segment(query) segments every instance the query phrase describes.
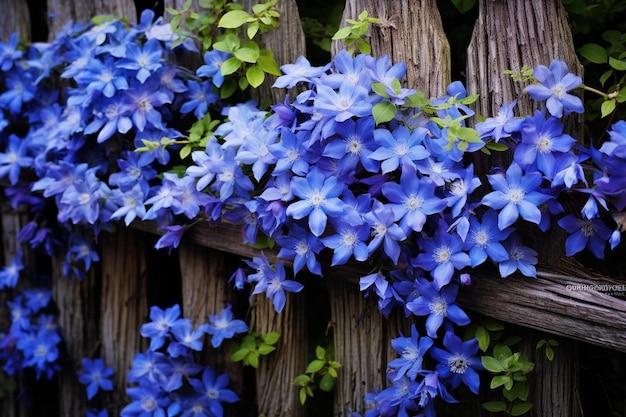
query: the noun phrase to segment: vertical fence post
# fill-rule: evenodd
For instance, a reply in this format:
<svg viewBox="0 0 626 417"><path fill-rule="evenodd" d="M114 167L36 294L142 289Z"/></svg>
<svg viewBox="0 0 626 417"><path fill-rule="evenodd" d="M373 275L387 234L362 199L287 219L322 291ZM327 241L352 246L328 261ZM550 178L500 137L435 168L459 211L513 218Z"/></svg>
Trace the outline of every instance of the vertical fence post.
<svg viewBox="0 0 626 417"><path fill-rule="evenodd" d="M182 296L182 309L184 316L189 318L195 327L207 322L209 315L217 315L230 302L233 306L233 311L237 310L235 303L235 289L227 282L231 272L228 263L233 257L226 253L205 248L183 240L179 249L179 260L181 276ZM244 396L243 392L249 385L249 381L244 381L242 366L232 361L230 355L235 341L225 339L217 350L212 347L207 339L203 353L205 362L215 369L218 374L227 373L230 381L229 388L234 390L241 400ZM225 410L226 416L235 417L244 404L229 405Z"/></svg>
<svg viewBox="0 0 626 417"><path fill-rule="evenodd" d="M524 65L532 68L538 64L549 65L552 59L564 60L572 72L582 75L582 68L576 55L566 13L560 1L542 0L534 2L531 8L524 0L479 0L479 15L468 50L467 71L468 78L467 85L470 94L480 93L480 97L476 104L476 113L488 117L496 114L502 104L508 104L516 97L518 115L531 114L539 106L523 94L524 85L514 82L509 75L504 74L505 69L519 72ZM573 370L577 369L577 349L574 341L563 341L568 345L555 354L560 357L552 363L541 357L535 350L536 340L550 335L538 336L530 330L525 335L523 350L537 361L537 370L533 375L530 400L535 406L533 412L535 416L574 417L581 415L573 394L578 388L577 374ZM565 242L563 237L542 235L535 245L542 261L558 266L564 252L563 247L554 242ZM481 156L474 161L477 171L483 174L488 173L492 166L507 166L511 159L510 154L494 153L491 157ZM582 117L568 116L565 125L566 131L574 137L582 138ZM553 226L550 233L560 233Z"/></svg>
<svg viewBox="0 0 626 417"><path fill-rule="evenodd" d="M102 347L102 358L106 365L111 366L115 369L114 382L116 389L112 396L112 404L114 411L109 415L117 415L126 402L125 390L127 374L135 354L144 350L148 343L140 337L140 328L148 316L147 291L146 239L142 233L131 229L120 229L114 233L106 233L101 236L102 293L101 297L100 320Z"/></svg>
<svg viewBox="0 0 626 417"><path fill-rule="evenodd" d="M22 2L10 0L0 0L0 10L3 10L0 14L0 41L7 42L13 32L17 32L20 39L23 40L29 40L31 29L30 17L27 2Z"/></svg>
<svg viewBox="0 0 626 417"><path fill-rule="evenodd" d="M64 359L62 369L58 377L58 386L59 412L61 416L84 415L88 407L86 391L84 386L78 382L77 373L81 365L80 360L84 357L89 357L97 354L100 342L99 326L97 314L100 286L93 268L81 281L74 277L66 277L62 271L62 258L57 256L53 258L52 272L53 284L53 297L58 310L58 322L63 340L63 351Z"/></svg>
<svg viewBox="0 0 626 417"><path fill-rule="evenodd" d="M251 301L251 330L264 335L270 332L280 332L280 338L276 346L276 350L267 357L262 357L256 375L257 402L260 415L267 417L304 417L304 409L299 403L297 386L293 382L297 375L303 373L306 368L307 354L307 338L304 297L304 293L292 294L288 293L286 305L281 313L276 313L272 302L262 294L255 295Z"/></svg>
<svg viewBox="0 0 626 417"><path fill-rule="evenodd" d="M334 416L345 417L352 411L363 413L365 405L363 399L364 395L375 387L380 388L386 386L386 364L396 355L391 350L390 341L402 331L407 334L404 321L394 316L388 321L379 312L375 300L364 299L357 285L332 280L329 284L332 318L335 328L335 357L342 365L337 382ZM347 0L342 19L356 19L361 12L367 11L369 16L379 18L382 24L372 27L368 36L374 56L388 55L393 63L405 62L407 66L406 86L422 91L427 98L444 95L451 78L450 47L444 32L440 15L435 0L398 0L391 1L369 0ZM333 53L337 53L343 45L340 41L332 44Z"/></svg>

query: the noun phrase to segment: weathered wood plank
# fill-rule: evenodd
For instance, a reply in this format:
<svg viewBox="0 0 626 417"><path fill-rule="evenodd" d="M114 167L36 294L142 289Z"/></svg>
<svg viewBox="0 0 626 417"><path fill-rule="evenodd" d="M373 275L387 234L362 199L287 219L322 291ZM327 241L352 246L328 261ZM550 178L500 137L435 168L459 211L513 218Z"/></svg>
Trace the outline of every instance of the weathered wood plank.
<svg viewBox="0 0 626 417"><path fill-rule="evenodd" d="M435 0L395 0L391 1L371 0L347 0L342 21L349 19L358 20L358 15L366 9L370 17L376 17L381 20L381 24L372 28L369 35L373 56L388 55L393 63L406 62L408 87L420 89L427 97L439 97L445 94L451 77L450 46L444 32L440 15ZM344 46L342 42L333 42L333 49L335 53Z"/></svg>
<svg viewBox="0 0 626 417"><path fill-rule="evenodd" d="M293 294L288 293L286 306L280 314L275 312L272 302L263 294L255 295L251 300L251 319L250 330L265 335L270 332L280 332L280 338L276 346L276 350L266 357L262 357L256 373L256 379L258 414L268 417L303 417L305 409L300 403L298 397L298 388L293 382L295 377L305 371L307 364L307 339L304 297L303 293Z"/></svg>
<svg viewBox="0 0 626 417"><path fill-rule="evenodd" d="M5 0L0 0L0 10L3 10L0 14L0 41L4 42L8 41L12 33L17 32L20 39L25 41L30 39L31 33L31 22L27 2L23 1Z"/></svg>
<svg viewBox="0 0 626 417"><path fill-rule="evenodd" d="M130 0L84 0L76 1L48 0L47 5L49 33L49 38L54 39L56 33L60 31L65 25L69 21L85 23L89 22L92 17L99 15L113 15L125 18L132 22L136 21L136 11L134 2Z"/></svg>
<svg viewBox="0 0 626 417"><path fill-rule="evenodd" d="M590 291L567 291L567 285L603 285L608 283L605 278L598 276L583 276L584 268L570 269L559 273L539 269L537 280L513 275L505 280L498 276L496 271L478 270L473 273L473 285L461 289L459 298L465 308L492 317L511 323L542 330L554 334L621 351L626 351L626 334L623 330L623 325L626 321L626 301L606 294ZM242 244L240 228L236 225L228 224L210 225L206 223L200 223L190 230L185 238L201 245L246 257L259 256L259 251ZM358 278L367 272L356 265L323 269L324 276L340 280L346 280L355 284L354 292L358 291ZM157 234L156 226L147 221L134 226ZM265 254L270 260L275 259L274 252L265 250Z"/></svg>
<svg viewBox="0 0 626 417"><path fill-rule="evenodd" d="M121 388L115 391L111 405L113 410L112 415L117 415L126 402L125 388L127 379L127 372L131 365L135 354L145 350L147 343L140 335L140 327L147 320L148 310L146 295L147 291L146 256L144 235L138 231L122 229L113 234L105 234L101 235L102 283L100 325L102 336L102 358L105 363L115 369L114 382L115 386Z"/></svg>

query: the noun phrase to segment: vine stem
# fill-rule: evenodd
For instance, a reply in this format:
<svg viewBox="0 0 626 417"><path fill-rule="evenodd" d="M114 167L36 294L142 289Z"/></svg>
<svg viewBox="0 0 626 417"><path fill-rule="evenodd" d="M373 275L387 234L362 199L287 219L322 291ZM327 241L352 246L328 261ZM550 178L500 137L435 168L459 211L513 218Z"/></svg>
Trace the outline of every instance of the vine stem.
<svg viewBox="0 0 626 417"><path fill-rule="evenodd" d="M592 92L597 94L601 96L606 99L608 96L608 94L601 91L595 88L587 86L588 85L583 85L582 87L584 90Z"/></svg>

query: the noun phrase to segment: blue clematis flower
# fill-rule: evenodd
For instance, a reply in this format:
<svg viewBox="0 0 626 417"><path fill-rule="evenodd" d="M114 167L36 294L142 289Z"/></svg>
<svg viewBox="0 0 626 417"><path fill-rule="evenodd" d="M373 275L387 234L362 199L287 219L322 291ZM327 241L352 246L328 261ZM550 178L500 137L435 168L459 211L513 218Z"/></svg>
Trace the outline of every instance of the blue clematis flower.
<svg viewBox="0 0 626 417"><path fill-rule="evenodd" d="M570 234L565 242L566 256L572 256L586 248L599 259L603 259L606 245L612 234L611 230L600 218L584 219L577 218L572 213L558 220L558 225Z"/></svg>
<svg viewBox="0 0 626 417"><path fill-rule="evenodd" d="M463 341L452 332L447 332L444 337L443 344L445 348L433 347L430 351L431 356L438 362L436 369L441 379L454 389L463 384L467 386L471 392L478 394L480 380L477 371L483 370L481 359L477 356L479 348L478 339L472 339L467 341Z"/></svg>
<svg viewBox="0 0 626 417"><path fill-rule="evenodd" d="M521 132L521 141L516 148L514 154L514 159L520 166L520 167L528 172L533 171L535 167L549 179L554 177L557 161L562 155L570 151L575 143L575 139L568 135L563 133L563 126L559 119L553 117L545 118L542 112L536 111L533 117L530 116L525 119Z"/></svg>
<svg viewBox="0 0 626 417"><path fill-rule="evenodd" d="M464 245L465 250L469 250L472 269L486 261L488 257L496 263L504 261L509 258L508 254L502 243L510 234L514 230L510 226L501 231L497 225L498 215L497 211L490 209L483 214L479 221L474 215L469 218L470 226L467 238Z"/></svg>
<svg viewBox="0 0 626 417"><path fill-rule="evenodd" d="M78 373L79 382L84 385L87 385L87 397L91 400L97 394L99 390L108 391L112 391L114 387L113 382L110 378L114 373L113 367L105 367L102 359L98 358L94 359L82 358L82 370Z"/></svg>
<svg viewBox="0 0 626 417"><path fill-rule="evenodd" d="M418 176L414 167L410 165L403 165L400 183L390 182L386 182L382 187L382 193L390 202L387 206L391 207L394 213L394 220L399 221L399 225L407 236L412 231L421 232L428 216L442 211L448 204L446 200L435 196L435 185L433 181L428 178Z"/></svg>
<svg viewBox="0 0 626 417"><path fill-rule="evenodd" d="M371 212L365 214L364 218L371 230L371 234L373 238L369 243L367 247L370 255L382 245L385 254L397 265L401 253L400 242L406 239L407 235L404 231L395 221L395 216L392 207L376 201L373 205Z"/></svg>
<svg viewBox="0 0 626 417"><path fill-rule="evenodd" d="M157 306L151 306L149 315L151 322L142 325L140 331L141 337L146 337L151 339L150 346L150 350L154 350L158 349L164 345L166 340L169 336L170 331L175 322L180 319L181 311L178 304L163 310Z"/></svg>
<svg viewBox="0 0 626 417"><path fill-rule="evenodd" d="M7 145L4 152L0 152L0 178L8 177L11 185L17 184L22 168L28 168L32 166L33 162L33 158L28 156L29 150L29 141L26 139L21 139L15 135L11 134Z"/></svg>
<svg viewBox="0 0 626 417"><path fill-rule="evenodd" d="M283 311L286 301L286 292L298 293L305 287L300 283L293 280L287 280L284 265L282 262L277 262L274 268L269 268L264 271L264 279L257 282L251 295L253 295L265 292L268 299L271 299L274 305L276 312L279 313Z"/></svg>
<svg viewBox="0 0 626 417"><path fill-rule="evenodd" d="M211 345L215 348L219 347L224 339L230 339L239 333L244 333L248 331L248 327L244 321L233 318L232 306L229 302L226 307L217 315L208 315L209 323L203 326L203 330L211 336Z"/></svg>
<svg viewBox="0 0 626 417"><path fill-rule="evenodd" d="M416 128L411 132L407 127L400 125L391 132L386 129L376 129L374 132L374 138L379 147L369 157L375 160L381 161L381 172L384 174L391 172L404 165L410 165L415 167L415 162L427 158L430 154L422 144L422 143L428 132L425 128Z"/></svg>
<svg viewBox="0 0 626 417"><path fill-rule="evenodd" d="M342 194L344 186L334 177L326 177L316 166L309 171L305 178L301 177L293 177L291 181L293 194L301 199L288 205L286 215L297 219L301 219L308 216L308 222L311 232L316 236L320 236L326 228L328 216L335 217L341 216L344 211L345 205L338 197Z"/></svg>
<svg viewBox="0 0 626 417"><path fill-rule="evenodd" d="M518 270L524 275L530 277L536 277L537 252L529 247L524 246L520 236L516 234L512 234L503 244L509 255L508 259L498 264L500 274L503 278L508 276Z"/></svg>
<svg viewBox="0 0 626 417"><path fill-rule="evenodd" d="M318 275L322 275L321 263L318 261L316 256L324 247L319 237L308 231L307 229L296 224L292 224L287 235L281 236L277 236L276 240L280 248L279 252L277 256L282 259L293 260L293 269L295 275L306 266L309 272Z"/></svg>
<svg viewBox="0 0 626 417"><path fill-rule="evenodd" d="M478 132L481 138L493 138L494 142L498 143L503 138L510 137L521 130L524 119L520 117L515 117L513 110L516 104L516 100L513 100L510 105L505 104L501 106L496 116L488 118L482 122L476 123L475 128Z"/></svg>
<svg viewBox="0 0 626 417"><path fill-rule="evenodd" d="M569 113L583 113L584 109L583 104L580 98L567 92L582 85L582 78L568 72L567 66L563 61L553 60L549 68L543 65L538 65L534 70L533 74L540 84L532 84L524 90L534 99L540 101L546 100L546 106L551 115L559 118Z"/></svg>
<svg viewBox="0 0 626 417"><path fill-rule="evenodd" d="M317 94L314 99L314 107L316 111L325 116L334 118L335 122L342 122L353 117L365 117L371 115L372 105L368 99L368 90L360 85L355 85L348 81L344 81L339 87L338 91L326 85L322 84L317 86Z"/></svg>
<svg viewBox="0 0 626 417"><path fill-rule="evenodd" d="M415 286L419 295L411 301L406 303L406 309L417 316L427 316L426 323L427 335L432 338L437 338L437 332L446 319L449 321L460 326L466 325L470 323L470 319L466 314L456 303L456 298L458 290L458 285L454 283L448 284L437 290L435 283L422 278L415 279Z"/></svg>
<svg viewBox="0 0 626 417"><path fill-rule="evenodd" d="M222 417L224 412L223 407L223 403L233 403L239 400L237 394L233 391L227 388L229 379L227 374L216 375L215 371L210 367L207 366L204 370L200 379L193 378L188 381L196 392L209 400L209 406L212 414L218 417Z"/></svg>
<svg viewBox="0 0 626 417"><path fill-rule="evenodd" d="M398 380L406 375L410 380L415 380L418 374L422 369L422 365L424 357L433 344L433 340L429 337L420 337L415 325L416 324L412 324L411 329L411 337L405 337L402 336L391 340L392 348L401 356L389 362L388 366L395 371L393 380Z"/></svg>
<svg viewBox="0 0 626 417"><path fill-rule="evenodd" d="M492 208L501 210L498 216L498 227L503 230L514 223L520 216L524 219L533 223L539 224L541 220L541 213L538 206L553 197L538 190L543 179L541 173L537 172L530 172L524 175L521 168L516 162L512 162L507 170L505 175L498 174L488 175L488 179L494 190L484 196L481 202L482 204Z"/></svg>
<svg viewBox="0 0 626 417"><path fill-rule="evenodd" d="M434 237L418 237L417 243L423 252L418 254L410 263L414 266L429 271L434 280L435 288L440 290L451 281L456 270L460 270L471 265L470 258L467 253L463 251L463 243L461 239L458 235L447 232L447 226L441 222Z"/></svg>

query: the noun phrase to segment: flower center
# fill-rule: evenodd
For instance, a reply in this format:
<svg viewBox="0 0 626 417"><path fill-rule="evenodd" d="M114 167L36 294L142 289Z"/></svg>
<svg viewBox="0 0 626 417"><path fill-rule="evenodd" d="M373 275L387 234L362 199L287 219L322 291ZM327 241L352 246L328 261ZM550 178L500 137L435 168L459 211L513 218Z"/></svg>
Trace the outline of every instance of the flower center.
<svg viewBox="0 0 626 417"><path fill-rule="evenodd" d="M551 152L553 143L550 137L543 135L541 135L538 140L536 145L537 149L540 153L547 153Z"/></svg>
<svg viewBox="0 0 626 417"><path fill-rule="evenodd" d="M590 237L594 235L594 227L592 222L588 220L586 222L585 220L581 228L581 233L586 237Z"/></svg>
<svg viewBox="0 0 626 417"><path fill-rule="evenodd" d="M561 99L565 96L566 92L565 86L561 83L557 83L557 84L553 86L551 90L553 95L557 98Z"/></svg>
<svg viewBox="0 0 626 417"><path fill-rule="evenodd" d="M524 199L525 193L524 191L519 188L512 188L510 189L509 189L505 196L506 199L511 202L516 204L520 202Z"/></svg>
<svg viewBox="0 0 626 417"><path fill-rule="evenodd" d="M352 232L346 232L342 234L341 239L341 245L347 247L352 248L356 245L357 239L354 233Z"/></svg>
<svg viewBox="0 0 626 417"><path fill-rule="evenodd" d="M402 352L401 357L409 361L414 361L419 358L419 353L418 349L413 346L407 346Z"/></svg>
<svg viewBox="0 0 626 417"><path fill-rule="evenodd" d="M412 195L411 194L404 202L404 206L408 209L412 211L418 209L422 207L424 203L424 199L418 196Z"/></svg>
<svg viewBox="0 0 626 417"><path fill-rule="evenodd" d="M432 300L429 304L429 309L431 313L432 314L445 317L447 316L447 303L443 298L439 297L437 297Z"/></svg>
<svg viewBox="0 0 626 417"><path fill-rule="evenodd" d="M311 205L316 208L320 208L319 207L324 205L325 201L323 194L318 191L315 191L309 195L308 200Z"/></svg>
<svg viewBox="0 0 626 417"><path fill-rule="evenodd" d="M484 248L488 243L489 239L489 236L487 232L481 229L473 234L473 239L476 245Z"/></svg>
<svg viewBox="0 0 626 417"><path fill-rule="evenodd" d="M295 150L289 150L287 154L287 157L290 162L294 162L300 159L300 157L299 153Z"/></svg>
<svg viewBox="0 0 626 417"><path fill-rule="evenodd" d="M349 138L349 139L346 146L346 152L356 156L360 155L363 147L361 142L360 141L360 137L356 136L353 136Z"/></svg>
<svg viewBox="0 0 626 417"><path fill-rule="evenodd" d="M451 183L450 190L451 194L458 197L465 195L467 192L467 187L464 181L459 179Z"/></svg>
<svg viewBox="0 0 626 417"><path fill-rule="evenodd" d="M444 263L449 261L451 257L451 251L449 247L445 245L442 245L434 250L433 253L433 257L438 264Z"/></svg>
<svg viewBox="0 0 626 417"><path fill-rule="evenodd" d="M448 359L448 365L452 373L459 374L464 374L469 366L467 359L461 355L457 354L452 356Z"/></svg>
<svg viewBox="0 0 626 417"><path fill-rule="evenodd" d="M510 251L510 257L516 261L521 261L524 257L524 255L522 251L517 247Z"/></svg>
<svg viewBox="0 0 626 417"><path fill-rule="evenodd" d="M397 145L395 150L398 157L403 157L408 153L408 149L407 145L403 144L398 144L400 145Z"/></svg>
<svg viewBox="0 0 626 417"><path fill-rule="evenodd" d="M295 246L295 251L297 255L302 256L306 255L309 251L309 245L304 242L298 242Z"/></svg>

